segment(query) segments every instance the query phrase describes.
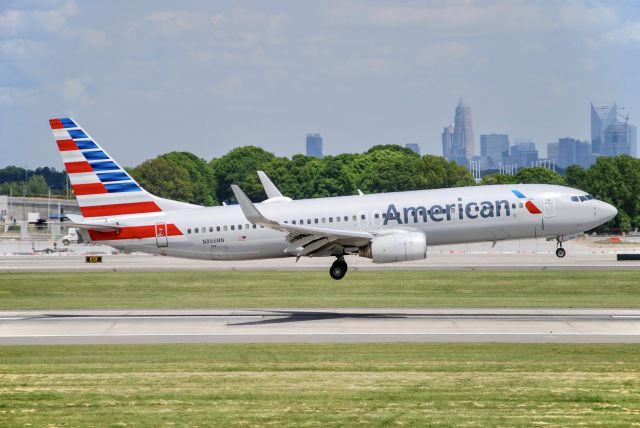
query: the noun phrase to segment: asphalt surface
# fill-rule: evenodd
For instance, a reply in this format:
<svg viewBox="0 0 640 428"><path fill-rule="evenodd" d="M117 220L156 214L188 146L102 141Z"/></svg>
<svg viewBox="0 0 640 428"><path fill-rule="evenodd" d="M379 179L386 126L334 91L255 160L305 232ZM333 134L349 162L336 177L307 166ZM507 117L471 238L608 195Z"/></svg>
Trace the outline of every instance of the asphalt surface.
<svg viewBox="0 0 640 428"><path fill-rule="evenodd" d="M307 343L334 342L345 343L368 342L487 342L520 343L640 343L640 309L370 309L355 309L174 310L90 310L0 311L0 344L121 344L144 343Z"/></svg>

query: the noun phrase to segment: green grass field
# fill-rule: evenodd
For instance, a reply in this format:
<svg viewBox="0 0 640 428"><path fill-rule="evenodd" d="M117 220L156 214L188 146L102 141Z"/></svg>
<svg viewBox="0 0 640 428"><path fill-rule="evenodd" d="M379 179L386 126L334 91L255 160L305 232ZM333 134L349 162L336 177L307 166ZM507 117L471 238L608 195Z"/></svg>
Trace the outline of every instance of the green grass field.
<svg viewBox="0 0 640 428"><path fill-rule="evenodd" d="M111 426L115 427L210 426L254 427L307 426L605 426L609 427L630 426L640 423L640 345L361 344L353 345L163 345L85 346L0 346L0 425L10 427Z"/></svg>
<svg viewBox="0 0 640 428"><path fill-rule="evenodd" d="M265 272L249 272L75 273L44 273L0 274L0 309L154 308L297 307L577 307L640 307L640 273L635 271L476 271L353 271L342 281L332 281L325 272Z"/></svg>

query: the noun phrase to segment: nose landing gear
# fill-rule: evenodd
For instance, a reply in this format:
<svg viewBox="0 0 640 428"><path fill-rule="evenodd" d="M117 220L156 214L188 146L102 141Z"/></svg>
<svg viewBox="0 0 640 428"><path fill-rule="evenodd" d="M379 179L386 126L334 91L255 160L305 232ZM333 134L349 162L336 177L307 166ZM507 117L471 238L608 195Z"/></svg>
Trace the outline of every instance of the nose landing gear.
<svg viewBox="0 0 640 428"><path fill-rule="evenodd" d="M557 243L556 256L560 258L561 258L565 257L566 253L566 252L562 245L562 240L561 242L560 238L557 238Z"/></svg>
<svg viewBox="0 0 640 428"><path fill-rule="evenodd" d="M336 260L332 265L329 271L331 278L338 280L342 279L346 275L348 268L347 264L342 256L338 256Z"/></svg>

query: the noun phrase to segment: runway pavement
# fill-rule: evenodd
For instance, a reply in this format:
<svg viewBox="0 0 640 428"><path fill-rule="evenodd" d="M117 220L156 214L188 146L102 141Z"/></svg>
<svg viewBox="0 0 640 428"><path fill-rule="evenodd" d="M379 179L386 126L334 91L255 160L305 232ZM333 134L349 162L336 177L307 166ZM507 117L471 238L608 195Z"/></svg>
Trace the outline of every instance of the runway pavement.
<svg viewBox="0 0 640 428"><path fill-rule="evenodd" d="M353 342L482 342L537 343L640 343L640 309L313 309L238 310L86 310L0 311L0 344L120 344L143 343L268 343Z"/></svg>

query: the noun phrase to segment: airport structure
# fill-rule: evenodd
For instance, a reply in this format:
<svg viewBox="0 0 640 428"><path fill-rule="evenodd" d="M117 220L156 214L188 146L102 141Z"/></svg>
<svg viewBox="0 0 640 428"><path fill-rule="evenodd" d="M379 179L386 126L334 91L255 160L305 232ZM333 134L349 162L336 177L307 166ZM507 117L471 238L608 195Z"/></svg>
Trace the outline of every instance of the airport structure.
<svg viewBox="0 0 640 428"><path fill-rule="evenodd" d="M306 155L310 157L321 158L323 157L323 141L321 135L317 133L313 134L307 134L306 139Z"/></svg>
<svg viewBox="0 0 640 428"><path fill-rule="evenodd" d="M66 214L80 214L80 209L76 200L56 199L29 197L13 197L4 195L0 195L0 223L8 224L12 224L24 222L35 223L39 221L44 222L51 220L56 220Z"/></svg>

